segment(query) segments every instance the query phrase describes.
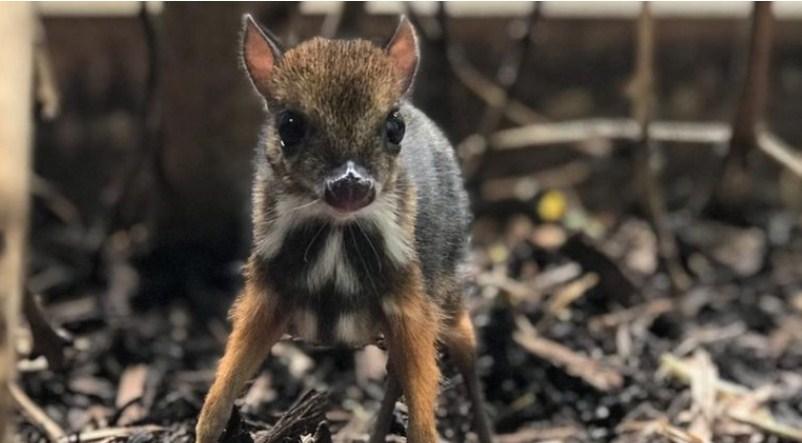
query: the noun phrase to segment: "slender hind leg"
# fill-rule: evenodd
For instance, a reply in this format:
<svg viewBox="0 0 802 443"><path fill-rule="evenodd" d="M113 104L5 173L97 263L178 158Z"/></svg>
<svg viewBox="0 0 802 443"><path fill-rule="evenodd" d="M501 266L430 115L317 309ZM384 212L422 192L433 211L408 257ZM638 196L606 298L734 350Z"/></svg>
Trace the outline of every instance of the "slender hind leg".
<svg viewBox="0 0 802 443"><path fill-rule="evenodd" d="M476 350L476 340L473 325L467 310L463 309L456 317L456 321L446 332L444 341L448 351L464 380L472 407L474 416L474 428L480 443L492 443L492 430L484 410L484 402L476 366L477 355Z"/></svg>
<svg viewBox="0 0 802 443"><path fill-rule="evenodd" d="M388 360L387 369L387 377L385 393L377 416L373 432L368 443L385 443L387 434L389 433L392 424L395 405L401 395L401 388L396 375L394 374Z"/></svg>

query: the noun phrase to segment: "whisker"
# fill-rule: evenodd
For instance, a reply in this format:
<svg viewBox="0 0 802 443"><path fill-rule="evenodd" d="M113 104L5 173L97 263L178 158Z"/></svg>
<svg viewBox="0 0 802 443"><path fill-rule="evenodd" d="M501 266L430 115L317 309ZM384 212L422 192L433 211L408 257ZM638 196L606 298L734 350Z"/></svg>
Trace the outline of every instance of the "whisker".
<svg viewBox="0 0 802 443"><path fill-rule="evenodd" d="M304 258L304 263L309 263L308 258L308 254L311 248L315 241L322 232L326 227L327 225L322 223L321 227L312 238L307 246L305 250L303 260Z"/></svg>
<svg viewBox="0 0 802 443"><path fill-rule="evenodd" d="M278 213L273 217L264 221L266 224L272 223L283 217L288 215L299 210L307 208L321 201L319 199L315 199L311 201L297 206L285 211ZM275 212L279 212L278 211L274 209Z"/></svg>
<svg viewBox="0 0 802 443"><path fill-rule="evenodd" d="M303 204L300 205L287 211L287 213L289 213L308 207L320 201L320 199L315 199L307 203Z"/></svg>
<svg viewBox="0 0 802 443"><path fill-rule="evenodd" d="M359 231L368 243L373 252L377 262L379 272L382 269L381 260L377 250L372 242L369 237L364 230L358 218L355 218L354 220Z"/></svg>
<svg viewBox="0 0 802 443"><path fill-rule="evenodd" d="M379 299L380 295L371 275L370 269L360 251L359 245L356 241L355 236L350 236L353 244L355 247L357 256L362 263L367 279L373 291L376 298Z"/></svg>

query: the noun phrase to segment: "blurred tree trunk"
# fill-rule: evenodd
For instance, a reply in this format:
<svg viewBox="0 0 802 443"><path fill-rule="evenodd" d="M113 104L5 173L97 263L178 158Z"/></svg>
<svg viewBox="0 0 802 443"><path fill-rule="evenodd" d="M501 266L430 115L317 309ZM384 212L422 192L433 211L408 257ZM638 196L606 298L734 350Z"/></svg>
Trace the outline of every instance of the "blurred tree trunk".
<svg viewBox="0 0 802 443"><path fill-rule="evenodd" d="M247 180L251 150L255 142L260 113L258 102L250 96L249 85L238 68L240 15L247 9L240 4L212 4L202 7L181 3L166 3L163 14L162 53L163 146L157 158L164 187L154 187L155 212L152 229L153 251L142 265L143 282L138 303L143 306L164 303L177 296L191 295L191 289L209 286L209 280L225 281L224 270L226 264L240 255L246 229Z"/></svg>
<svg viewBox="0 0 802 443"><path fill-rule="evenodd" d="M745 62L745 76L732 123L732 133L729 145L729 150L724 160L722 170L715 185L707 209L710 213L738 219L742 216L744 206L753 204L753 178L749 166L749 155L756 151L759 125L764 124L769 87L769 75L774 32L774 20L771 2L755 2L753 6L751 30L748 53Z"/></svg>
<svg viewBox="0 0 802 443"><path fill-rule="evenodd" d="M261 106L242 70L239 55L241 16L248 11L263 19L262 10L282 23L290 22L292 5L282 4L212 3L202 6L180 3L166 3L163 14L162 53L163 65L163 146L157 158L164 187L156 189L153 231L154 249L144 264L143 274L155 287L143 287L139 301L158 301L201 283L231 274L227 265L244 255L250 233L248 209L252 154L264 115Z"/></svg>
<svg viewBox="0 0 802 443"><path fill-rule="evenodd" d="M162 196L157 234L160 244L198 243L218 252L226 251L230 257L242 228L252 150L256 140L256 132L262 116L258 101L252 95L250 86L239 68L239 36L241 15L248 9L242 5L210 4L203 7L180 3L167 3L164 10L164 147L161 160L170 193Z"/></svg>
<svg viewBox="0 0 802 443"><path fill-rule="evenodd" d="M29 3L13 3L4 5L0 14L0 73L0 166L0 309L3 313L0 317L0 441L11 441L8 419L11 407L11 401L7 387L14 376L15 359L12 332L16 329L25 271L25 248L28 224L29 184L31 162L33 55L35 27L33 6Z"/></svg>

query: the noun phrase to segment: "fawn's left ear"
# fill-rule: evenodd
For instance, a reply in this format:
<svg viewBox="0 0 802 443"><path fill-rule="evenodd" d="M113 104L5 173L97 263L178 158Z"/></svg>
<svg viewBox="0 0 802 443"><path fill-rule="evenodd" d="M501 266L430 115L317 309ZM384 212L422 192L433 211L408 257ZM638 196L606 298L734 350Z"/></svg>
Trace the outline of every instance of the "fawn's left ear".
<svg viewBox="0 0 802 443"><path fill-rule="evenodd" d="M272 35L261 28L250 14L245 14L243 20L242 57L249 76L254 86L260 94L267 97L269 93L268 87L275 65L280 61L282 54L279 43Z"/></svg>
<svg viewBox="0 0 802 443"><path fill-rule="evenodd" d="M418 42L416 32L412 24L406 16L402 15L398 26L393 36L389 42L385 47L385 52L392 60L402 82L401 86L403 93L406 93L412 84L416 73L419 59L419 53Z"/></svg>

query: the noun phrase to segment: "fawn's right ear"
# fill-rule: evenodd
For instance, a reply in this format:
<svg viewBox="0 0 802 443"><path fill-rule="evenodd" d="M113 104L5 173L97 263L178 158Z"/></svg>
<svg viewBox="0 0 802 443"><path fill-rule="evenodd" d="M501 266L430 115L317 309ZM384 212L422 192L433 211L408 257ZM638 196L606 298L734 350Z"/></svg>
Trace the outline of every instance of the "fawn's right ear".
<svg viewBox="0 0 802 443"><path fill-rule="evenodd" d="M275 66L280 60L282 56L282 51L276 38L257 24L253 17L249 14L244 14L243 20L242 57L249 76L254 86L260 94L267 97L269 93L268 86Z"/></svg>

